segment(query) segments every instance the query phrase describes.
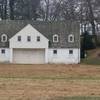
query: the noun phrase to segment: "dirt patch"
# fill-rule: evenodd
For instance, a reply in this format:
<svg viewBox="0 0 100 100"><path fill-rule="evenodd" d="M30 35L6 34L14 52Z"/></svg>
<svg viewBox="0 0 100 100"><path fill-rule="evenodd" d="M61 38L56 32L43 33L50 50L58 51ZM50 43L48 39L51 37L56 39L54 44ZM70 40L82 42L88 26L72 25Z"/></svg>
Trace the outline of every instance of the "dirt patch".
<svg viewBox="0 0 100 100"><path fill-rule="evenodd" d="M8 77L24 78L28 78L41 77L39 78L44 77L63 77L67 78L72 77L72 78L77 77L75 78L90 77L98 77L99 79L100 75L100 67L85 65L0 65L0 75L1 79L2 77L6 78L6 77L10 78Z"/></svg>
<svg viewBox="0 0 100 100"><path fill-rule="evenodd" d="M100 68L99 66L75 65L15 65L1 64L0 67L0 100L51 100L56 97L77 96L100 96ZM87 79L84 79L85 78Z"/></svg>
<svg viewBox="0 0 100 100"><path fill-rule="evenodd" d="M6 97L7 99L8 100L8 98L13 98L10 100L19 100L19 97L22 100L43 100L57 97L72 96L99 96L100 94L100 81L96 82L96 81L87 82L81 81L72 81L56 80L57 81L51 80L44 80L46 81L40 80L5 80L7 81L4 80L0 81L0 98L2 97L2 99L1 98L0 100L2 100ZM35 99L32 99L33 98Z"/></svg>
<svg viewBox="0 0 100 100"><path fill-rule="evenodd" d="M98 48L94 49L89 51L88 50L89 58L96 58L100 59L100 55L99 57L100 53L100 48Z"/></svg>

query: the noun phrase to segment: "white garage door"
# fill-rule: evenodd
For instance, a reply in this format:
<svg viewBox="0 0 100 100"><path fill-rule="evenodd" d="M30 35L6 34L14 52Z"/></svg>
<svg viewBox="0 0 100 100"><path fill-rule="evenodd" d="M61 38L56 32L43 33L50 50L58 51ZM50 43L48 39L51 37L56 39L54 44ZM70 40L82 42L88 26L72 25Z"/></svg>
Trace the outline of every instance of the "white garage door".
<svg viewBox="0 0 100 100"><path fill-rule="evenodd" d="M45 50L28 50L20 49L22 50L18 49L14 49L13 54L13 61L14 63L27 64L41 64L45 63Z"/></svg>

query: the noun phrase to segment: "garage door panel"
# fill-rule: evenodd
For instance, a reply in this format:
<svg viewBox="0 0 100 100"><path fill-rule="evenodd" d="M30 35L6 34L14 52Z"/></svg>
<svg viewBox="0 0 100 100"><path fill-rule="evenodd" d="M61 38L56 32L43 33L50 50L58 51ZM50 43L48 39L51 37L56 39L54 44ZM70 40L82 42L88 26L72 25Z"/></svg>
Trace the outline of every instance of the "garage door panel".
<svg viewBox="0 0 100 100"><path fill-rule="evenodd" d="M22 50L14 49L13 54L13 62L16 63L29 64L40 64L45 63L45 50Z"/></svg>

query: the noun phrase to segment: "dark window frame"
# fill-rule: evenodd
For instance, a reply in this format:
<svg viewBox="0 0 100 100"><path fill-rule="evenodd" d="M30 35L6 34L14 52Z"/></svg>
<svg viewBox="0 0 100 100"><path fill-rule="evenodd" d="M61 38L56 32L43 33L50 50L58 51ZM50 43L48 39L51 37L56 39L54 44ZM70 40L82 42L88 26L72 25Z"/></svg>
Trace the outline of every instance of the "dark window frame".
<svg viewBox="0 0 100 100"><path fill-rule="evenodd" d="M41 41L40 36L37 36L37 42L40 42Z"/></svg>
<svg viewBox="0 0 100 100"><path fill-rule="evenodd" d="M72 55L73 54L73 50L69 50L69 54Z"/></svg>
<svg viewBox="0 0 100 100"><path fill-rule="evenodd" d="M27 41L30 42L31 42L31 36L27 36Z"/></svg>
<svg viewBox="0 0 100 100"><path fill-rule="evenodd" d="M53 50L53 54L56 55L57 55L58 51L57 53L57 50Z"/></svg>
<svg viewBox="0 0 100 100"><path fill-rule="evenodd" d="M5 49L1 49L1 54L5 54L6 53Z"/></svg>
<svg viewBox="0 0 100 100"><path fill-rule="evenodd" d="M17 40L19 41L17 42L21 42L21 36L18 36Z"/></svg>
<svg viewBox="0 0 100 100"><path fill-rule="evenodd" d="M54 35L53 38L53 42L58 43L59 42L59 38L58 35Z"/></svg>

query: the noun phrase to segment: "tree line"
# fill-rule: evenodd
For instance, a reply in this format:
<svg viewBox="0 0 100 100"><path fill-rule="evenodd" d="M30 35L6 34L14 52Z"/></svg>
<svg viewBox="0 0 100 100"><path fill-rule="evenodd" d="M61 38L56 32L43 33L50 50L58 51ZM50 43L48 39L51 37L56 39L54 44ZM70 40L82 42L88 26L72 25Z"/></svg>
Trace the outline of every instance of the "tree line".
<svg viewBox="0 0 100 100"><path fill-rule="evenodd" d="M3 19L9 19L13 20L20 19L24 20L25 19L33 20L37 20L39 19L48 21L53 20L77 20L81 21L88 20L92 23L92 20L98 20L100 17L100 1L98 0L0 0L0 17Z"/></svg>
<svg viewBox="0 0 100 100"><path fill-rule="evenodd" d="M95 30L95 21L100 22L100 0L0 0L0 18L3 20L9 19L10 20L33 20L50 21L54 21L71 20L76 20L80 22L81 23L88 22L91 24L92 28L92 32L95 36L96 31ZM83 24L85 25L87 23ZM85 27L84 28L85 30Z"/></svg>

